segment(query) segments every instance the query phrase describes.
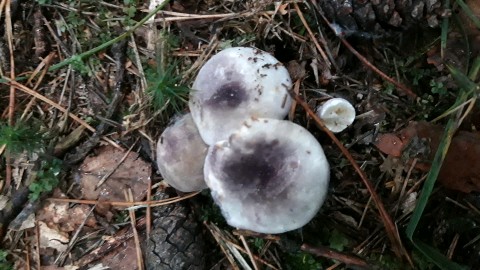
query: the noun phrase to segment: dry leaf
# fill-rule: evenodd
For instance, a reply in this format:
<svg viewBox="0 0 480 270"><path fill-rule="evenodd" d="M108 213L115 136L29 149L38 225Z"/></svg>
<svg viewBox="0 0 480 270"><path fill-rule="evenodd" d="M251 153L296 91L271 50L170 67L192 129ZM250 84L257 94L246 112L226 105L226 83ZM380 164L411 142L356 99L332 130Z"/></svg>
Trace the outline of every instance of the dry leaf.
<svg viewBox="0 0 480 270"><path fill-rule="evenodd" d="M49 227L58 227L60 231L65 232L71 232L76 230L80 224L82 224L86 218L85 226L93 228L97 228L96 224L97 222L93 215L92 215L87 218L87 216L90 212L90 206L81 204L70 208L69 203L65 202L47 202L43 208L38 211L37 216L37 220L45 222ZM55 190L54 197L59 198L66 198L66 196L58 190Z"/></svg>
<svg viewBox="0 0 480 270"><path fill-rule="evenodd" d="M80 268L76 266L69 265L62 267L52 265L50 266L42 266L42 270L76 270Z"/></svg>
<svg viewBox="0 0 480 270"><path fill-rule="evenodd" d="M374 144L378 147L380 151L386 154L390 155L394 157L400 157L404 146L404 144L400 138L397 135L389 133L390 134L383 134L379 135L375 143Z"/></svg>
<svg viewBox="0 0 480 270"><path fill-rule="evenodd" d="M480 158L480 132L473 132L459 131L453 136L452 141L439 174L438 181L448 188L465 192L480 191L480 166L477 165ZM423 122L413 122L408 126L397 134L384 134L379 137L384 139L382 143L377 143L379 150L387 154L406 157L411 159L415 158L419 158L416 168L423 170L429 170L431 161L435 154L444 131L444 127ZM401 155L398 154L397 143L393 148L387 143L393 141L397 142L396 136L401 141Z"/></svg>
<svg viewBox="0 0 480 270"><path fill-rule="evenodd" d="M69 240L68 234L52 228L48 227L46 223L40 221L38 223L40 234L40 248L52 248L60 252L66 251L68 246Z"/></svg>
<svg viewBox="0 0 480 270"><path fill-rule="evenodd" d="M138 269L137 266L136 248L134 239L132 238L127 241L113 251L109 253L100 260L101 264L110 268L108 269L125 270L133 270Z"/></svg>
<svg viewBox="0 0 480 270"><path fill-rule="evenodd" d="M131 188L135 201L140 201L145 197L148 187L148 182L151 172L151 165L145 162L134 152L129 153L123 162L120 162L126 153L112 146L105 146L98 149L96 156L87 157L80 167L80 184L84 199L104 201L125 201L124 190ZM96 211L106 213L105 205L97 205ZM96 189L98 183L107 176L107 180L99 187Z"/></svg>

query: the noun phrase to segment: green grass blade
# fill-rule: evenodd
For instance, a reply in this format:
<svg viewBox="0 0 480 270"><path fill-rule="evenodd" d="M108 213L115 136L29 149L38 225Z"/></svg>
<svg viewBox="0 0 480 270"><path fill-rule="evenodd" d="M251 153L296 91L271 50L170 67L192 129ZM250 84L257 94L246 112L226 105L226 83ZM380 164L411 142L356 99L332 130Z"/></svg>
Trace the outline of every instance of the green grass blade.
<svg viewBox="0 0 480 270"><path fill-rule="evenodd" d="M449 120L446 127L437 151L433 160L431 168L428 174L420 196L417 202L417 204L411 218L406 230L407 237L411 240L425 208L429 198L433 189L439 173L440 169L449 147L453 135L456 129L455 121Z"/></svg>
<svg viewBox="0 0 480 270"><path fill-rule="evenodd" d="M433 189L449 147L453 136L459 124L456 119L451 118L447 123L438 148L432 163L431 169L428 174L418 201L406 230L406 236L410 239L417 249L434 263L441 269L445 270L456 269L463 269L463 267L451 261L435 249L413 238L414 234ZM460 91L455 102L454 106L461 104L474 95L475 91L478 90L478 86L456 68L448 66L449 69L453 77L457 82L460 88ZM472 76L477 74L471 74Z"/></svg>
<svg viewBox="0 0 480 270"><path fill-rule="evenodd" d="M480 71L480 57L477 57L474 61L470 70L469 75L469 79L475 81L476 81L478 75ZM478 91L478 87L477 85L477 89Z"/></svg>
<svg viewBox="0 0 480 270"><path fill-rule="evenodd" d="M455 0L469 18L476 26L476 27L480 29L480 21L472 11L465 3L463 0Z"/></svg>

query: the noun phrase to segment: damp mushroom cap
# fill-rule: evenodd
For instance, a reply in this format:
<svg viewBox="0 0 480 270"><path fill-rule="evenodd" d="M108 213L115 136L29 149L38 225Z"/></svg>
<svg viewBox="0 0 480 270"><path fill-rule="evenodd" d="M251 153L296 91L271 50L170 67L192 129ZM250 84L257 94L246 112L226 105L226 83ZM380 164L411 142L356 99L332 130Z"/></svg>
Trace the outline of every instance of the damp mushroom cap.
<svg viewBox="0 0 480 270"><path fill-rule="evenodd" d="M234 47L223 50L212 57L205 63L199 72L193 84L189 102L189 107L195 122L204 141L209 145L228 138L230 134L241 126L242 122L251 117L259 117L282 119L287 115L292 102L288 92L292 85L291 79L287 70L278 60L268 53L255 48L241 47Z"/></svg>
<svg viewBox="0 0 480 270"><path fill-rule="evenodd" d="M212 196L221 209L228 224L241 229L245 229L261 233L281 233L302 227L312 219L323 203L327 192L329 180L329 166L321 146L315 138L306 129L289 121L263 118L253 119L246 120L241 128L232 134L228 140L221 141L209 147L204 168L205 180L211 191Z"/></svg>
<svg viewBox="0 0 480 270"><path fill-rule="evenodd" d="M182 192L187 192L198 191L207 188L203 174L203 167L208 148L201 138L190 114L186 114L174 120L174 123L166 128L161 135L157 144L157 161L158 168L163 178L169 185Z"/></svg>
<svg viewBox="0 0 480 270"><path fill-rule="evenodd" d="M326 127L332 132L337 133L342 131L352 124L355 119L356 114L353 105L348 101L342 98L333 98L328 100L324 103L317 107L316 113L323 121Z"/></svg>

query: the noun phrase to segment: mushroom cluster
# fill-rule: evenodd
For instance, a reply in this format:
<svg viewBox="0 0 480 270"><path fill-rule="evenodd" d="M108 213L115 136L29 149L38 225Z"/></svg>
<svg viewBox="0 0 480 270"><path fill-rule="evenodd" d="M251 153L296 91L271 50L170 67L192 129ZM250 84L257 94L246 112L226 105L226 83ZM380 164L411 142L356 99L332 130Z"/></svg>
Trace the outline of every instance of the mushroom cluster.
<svg viewBox="0 0 480 270"><path fill-rule="evenodd" d="M160 172L167 183L184 192L201 190L206 187L210 188L213 199L219 206L228 224L235 227L263 233L281 233L302 227L312 219L325 200L329 179L329 165L322 148L318 141L305 128L284 119L290 108L292 100L288 92L292 85L287 69L276 59L268 53L254 48L234 47L222 51L212 57L201 69L193 84L189 102L190 112L164 131L159 140L157 150L157 161Z"/></svg>

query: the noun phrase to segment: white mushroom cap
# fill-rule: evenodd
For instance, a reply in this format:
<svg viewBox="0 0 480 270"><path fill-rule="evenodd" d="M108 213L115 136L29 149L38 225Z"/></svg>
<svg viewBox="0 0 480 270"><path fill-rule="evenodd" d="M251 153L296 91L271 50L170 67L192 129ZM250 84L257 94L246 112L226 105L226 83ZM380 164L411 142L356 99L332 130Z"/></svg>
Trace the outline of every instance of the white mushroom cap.
<svg viewBox="0 0 480 270"><path fill-rule="evenodd" d="M185 192L198 191L207 187L204 180L203 169L204 161L207 153L208 147L201 138L190 114L186 114L179 118L170 126L166 128L160 137L157 144L157 164L160 172L166 182L173 187L180 191Z"/></svg>
<svg viewBox="0 0 480 270"><path fill-rule="evenodd" d="M342 131L352 124L354 120L356 115L355 110L352 104L346 100L342 98L332 98L327 101L318 107L317 108L317 115L323 120L326 127L332 132L337 133Z"/></svg>
<svg viewBox="0 0 480 270"><path fill-rule="evenodd" d="M210 146L204 168L206 182L210 189L215 202L219 205L228 224L235 227L262 233L281 233L302 227L312 219L323 203L326 196L329 180L329 166L321 146L315 138L303 127L285 120L260 118L247 120L242 127L231 135L229 139Z"/></svg>
<svg viewBox="0 0 480 270"><path fill-rule="evenodd" d="M283 119L288 113L292 100L288 93L292 83L287 69L276 59L271 55L258 49L242 47L235 47L226 49L213 56L201 69L193 84L189 104L190 111L204 141L209 145L213 144L221 140L225 140L234 130L238 129L245 120L251 117L259 117Z"/></svg>

